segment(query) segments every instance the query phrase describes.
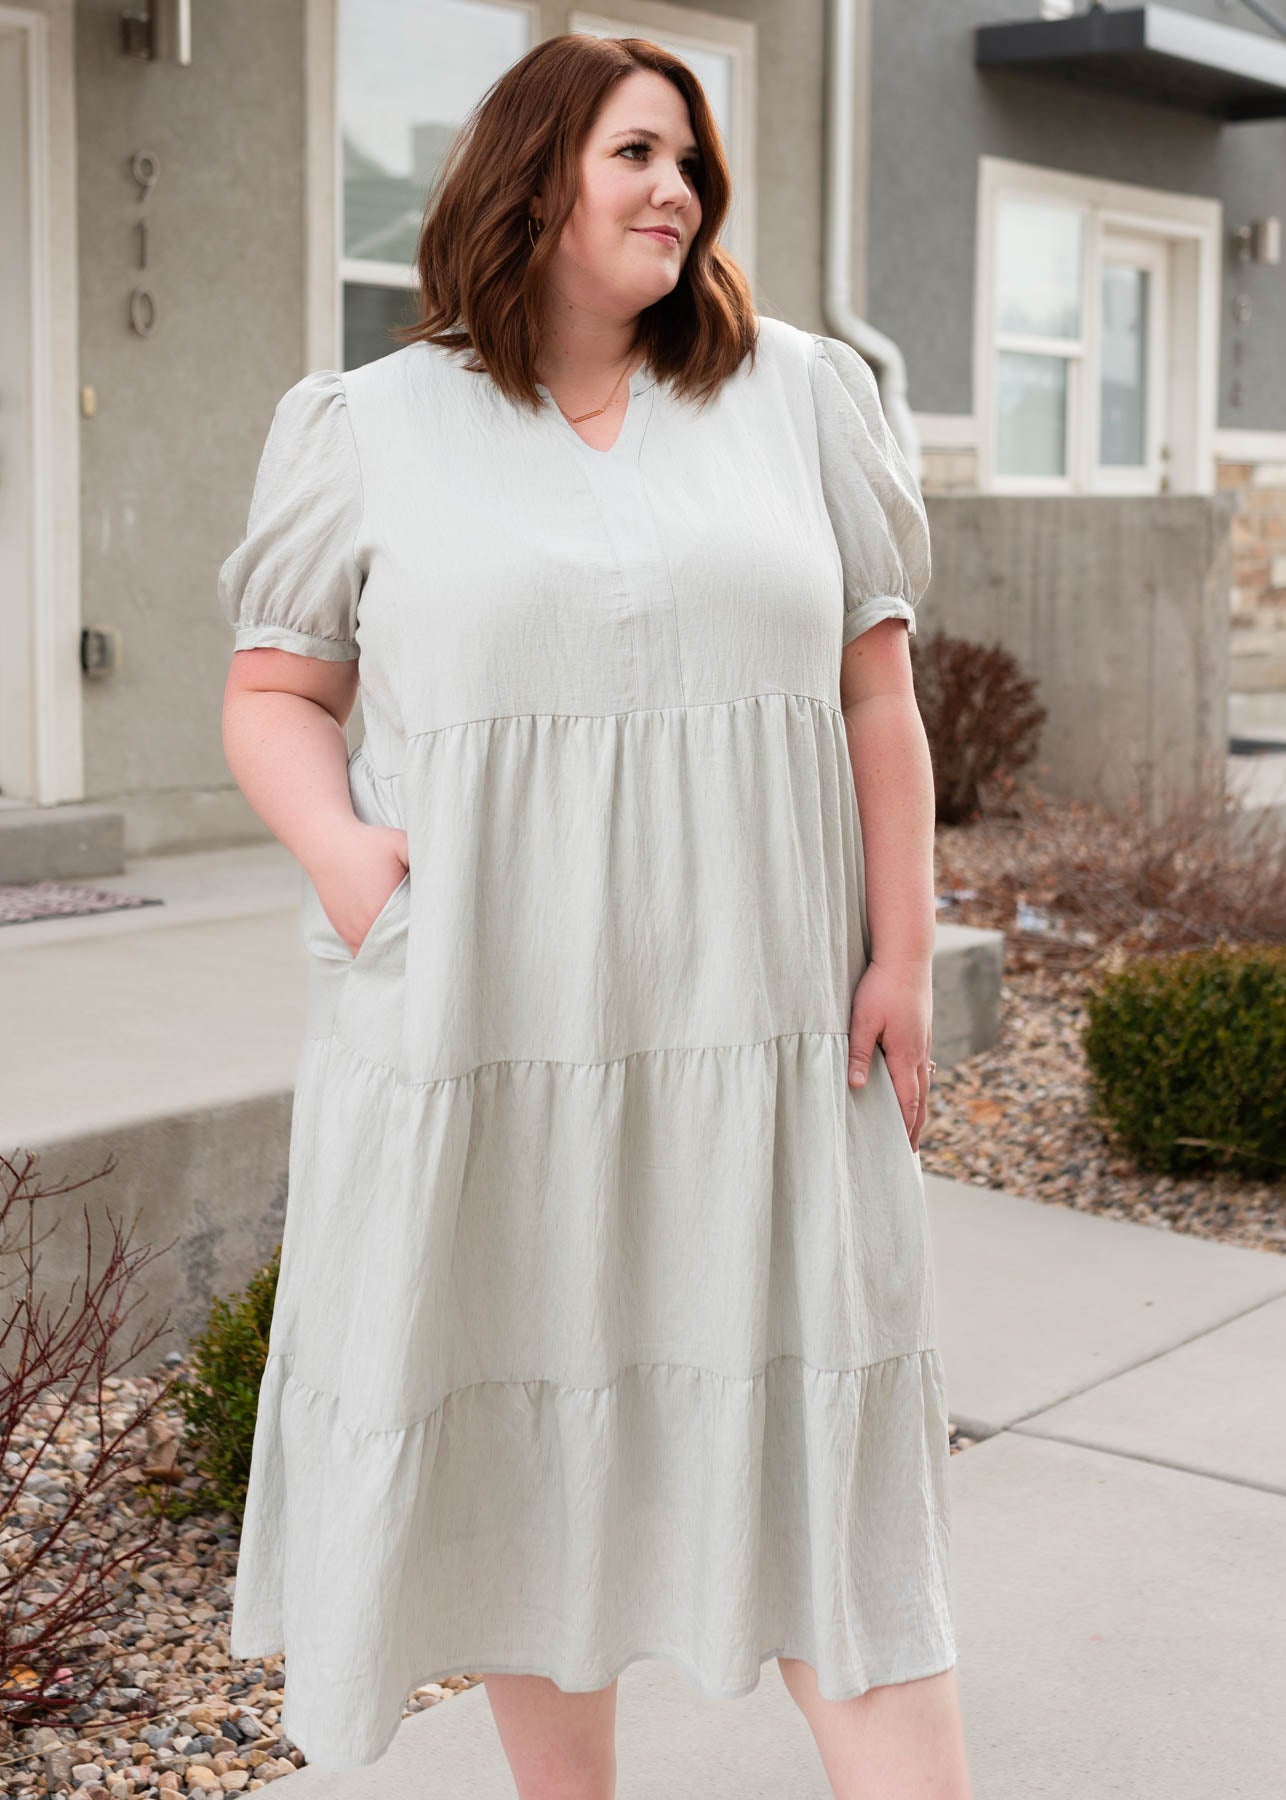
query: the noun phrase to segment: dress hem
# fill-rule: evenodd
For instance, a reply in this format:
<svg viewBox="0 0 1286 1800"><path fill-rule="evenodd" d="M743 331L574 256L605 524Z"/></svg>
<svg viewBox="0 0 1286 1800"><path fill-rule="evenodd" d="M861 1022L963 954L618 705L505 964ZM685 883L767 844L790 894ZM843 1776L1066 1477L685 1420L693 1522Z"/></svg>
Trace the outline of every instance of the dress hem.
<svg viewBox="0 0 1286 1800"><path fill-rule="evenodd" d="M733 1686L707 1685L693 1664L671 1646L651 1645L631 1652L615 1663L612 1673L571 1678L576 1685L569 1686L555 1677L548 1662L521 1664L481 1655L439 1669L433 1674L407 1684L407 1696L430 1683L438 1683L459 1675L507 1674L544 1676L566 1693L595 1692L613 1683L628 1667L645 1660L663 1661L680 1672L703 1700L738 1701L757 1691L765 1664L780 1657L803 1661L816 1671L814 1659L797 1648L775 1647L762 1651L755 1676ZM953 1630L946 1630L937 1649L926 1658L911 1661L904 1672L894 1660L891 1674L868 1679L850 1677L835 1694L820 1692L823 1699L841 1702L860 1697L873 1688L900 1684L944 1673L958 1665L958 1649ZM383 1758L407 1717L399 1717L396 1727L372 1756L338 1749L329 1758L309 1756L305 1746L291 1733L288 1701L283 1701L280 1717L280 1730L296 1747L304 1750L307 1765L332 1769L366 1767ZM278 1642L244 1654L256 1657L279 1654L284 1647Z"/></svg>

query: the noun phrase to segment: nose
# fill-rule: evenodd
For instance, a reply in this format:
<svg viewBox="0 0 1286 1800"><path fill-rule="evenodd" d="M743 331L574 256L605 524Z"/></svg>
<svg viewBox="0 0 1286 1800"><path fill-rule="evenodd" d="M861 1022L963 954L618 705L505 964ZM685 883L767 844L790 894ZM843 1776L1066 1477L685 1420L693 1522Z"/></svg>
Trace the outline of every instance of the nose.
<svg viewBox="0 0 1286 1800"><path fill-rule="evenodd" d="M659 197L678 202L681 207L686 207L691 198L690 190L681 170L677 164L670 164L665 176L659 180Z"/></svg>

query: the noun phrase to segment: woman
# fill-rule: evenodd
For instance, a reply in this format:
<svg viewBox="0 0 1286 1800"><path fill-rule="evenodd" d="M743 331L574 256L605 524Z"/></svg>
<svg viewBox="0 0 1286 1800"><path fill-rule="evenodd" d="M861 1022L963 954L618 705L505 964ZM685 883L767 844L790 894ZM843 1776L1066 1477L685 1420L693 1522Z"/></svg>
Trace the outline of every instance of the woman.
<svg viewBox="0 0 1286 1800"><path fill-rule="evenodd" d="M311 1001L294 1102L289 1199L231 1624L234 1656L288 1652L283 1731L323 1766L370 1764L388 1747L410 1687L455 1672L481 1672L522 1800L613 1793L616 1675L639 1656L667 1657L710 1695L746 1694L771 1654L809 1722L836 1794L967 1796L947 1592L948 1436L917 1144L926 1111L933 937L931 771L911 685L907 639L930 568L925 514L866 367L848 346L754 314L742 275L716 242L730 192L708 104L689 69L650 42L567 35L546 40L496 82L458 142L421 234L424 318L403 348L357 370L306 375L276 408L243 542L220 570L221 602L237 633L223 721L227 761L249 801L303 865ZM366 740L348 759L343 728L360 682Z"/></svg>

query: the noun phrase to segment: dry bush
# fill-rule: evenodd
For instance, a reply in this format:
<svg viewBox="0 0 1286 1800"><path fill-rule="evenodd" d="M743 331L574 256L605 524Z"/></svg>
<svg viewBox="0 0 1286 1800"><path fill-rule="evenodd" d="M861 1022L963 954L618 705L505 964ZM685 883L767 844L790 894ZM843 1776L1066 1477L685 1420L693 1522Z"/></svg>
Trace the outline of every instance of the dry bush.
<svg viewBox="0 0 1286 1800"><path fill-rule="evenodd" d="M157 1251L133 1248L109 1216L112 1239L99 1274L92 1274L93 1239L88 1208L84 1208L85 1268L56 1320L38 1279L37 1212L48 1213L56 1199L110 1172L114 1158L84 1180L46 1188L38 1183L36 1155L28 1152L23 1167L0 1155L0 1268L17 1270L0 1284L0 1734L51 1720L96 1696L113 1674L110 1657L94 1657L102 1638L135 1610L129 1579L161 1532L164 1510L141 1522L114 1500L108 1489L137 1458L129 1440L170 1396L164 1385L114 1432L106 1416L103 1382L148 1347L168 1327L168 1313L151 1333L135 1339L112 1360L122 1328L139 1297L124 1305L125 1293ZM88 1406L95 1418L91 1454L63 1489L43 1478L51 1446L61 1446L72 1410ZM165 1470L145 1471L163 1481Z"/></svg>
<svg viewBox="0 0 1286 1800"><path fill-rule="evenodd" d="M1022 673L1016 658L1000 644L982 645L938 629L930 634L917 634L913 639L915 693L933 764L937 820L944 823L959 823L977 816L985 788L999 779L1010 779L1034 757L1047 710L1036 700L1036 683Z"/></svg>
<svg viewBox="0 0 1286 1800"><path fill-rule="evenodd" d="M1010 935L1011 968L1053 963L1074 969L1135 954L1226 944L1286 942L1286 828L1267 810L1247 808L1219 784L1155 805L1146 775L1129 805L1118 809L1050 797L1031 785L998 779L985 796L979 824L937 837L939 884L944 887L971 886L968 922L1003 929ZM1043 914L1049 929L1023 929L1033 915Z"/></svg>

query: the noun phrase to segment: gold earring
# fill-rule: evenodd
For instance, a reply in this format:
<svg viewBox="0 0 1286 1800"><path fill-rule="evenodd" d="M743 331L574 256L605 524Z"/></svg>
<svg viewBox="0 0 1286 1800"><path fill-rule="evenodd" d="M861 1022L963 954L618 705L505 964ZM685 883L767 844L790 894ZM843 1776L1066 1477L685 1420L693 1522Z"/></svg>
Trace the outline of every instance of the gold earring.
<svg viewBox="0 0 1286 1800"><path fill-rule="evenodd" d="M529 213L527 216L527 226L529 237L533 247L536 247L536 235L533 231L533 216ZM543 225L539 228L543 231Z"/></svg>

